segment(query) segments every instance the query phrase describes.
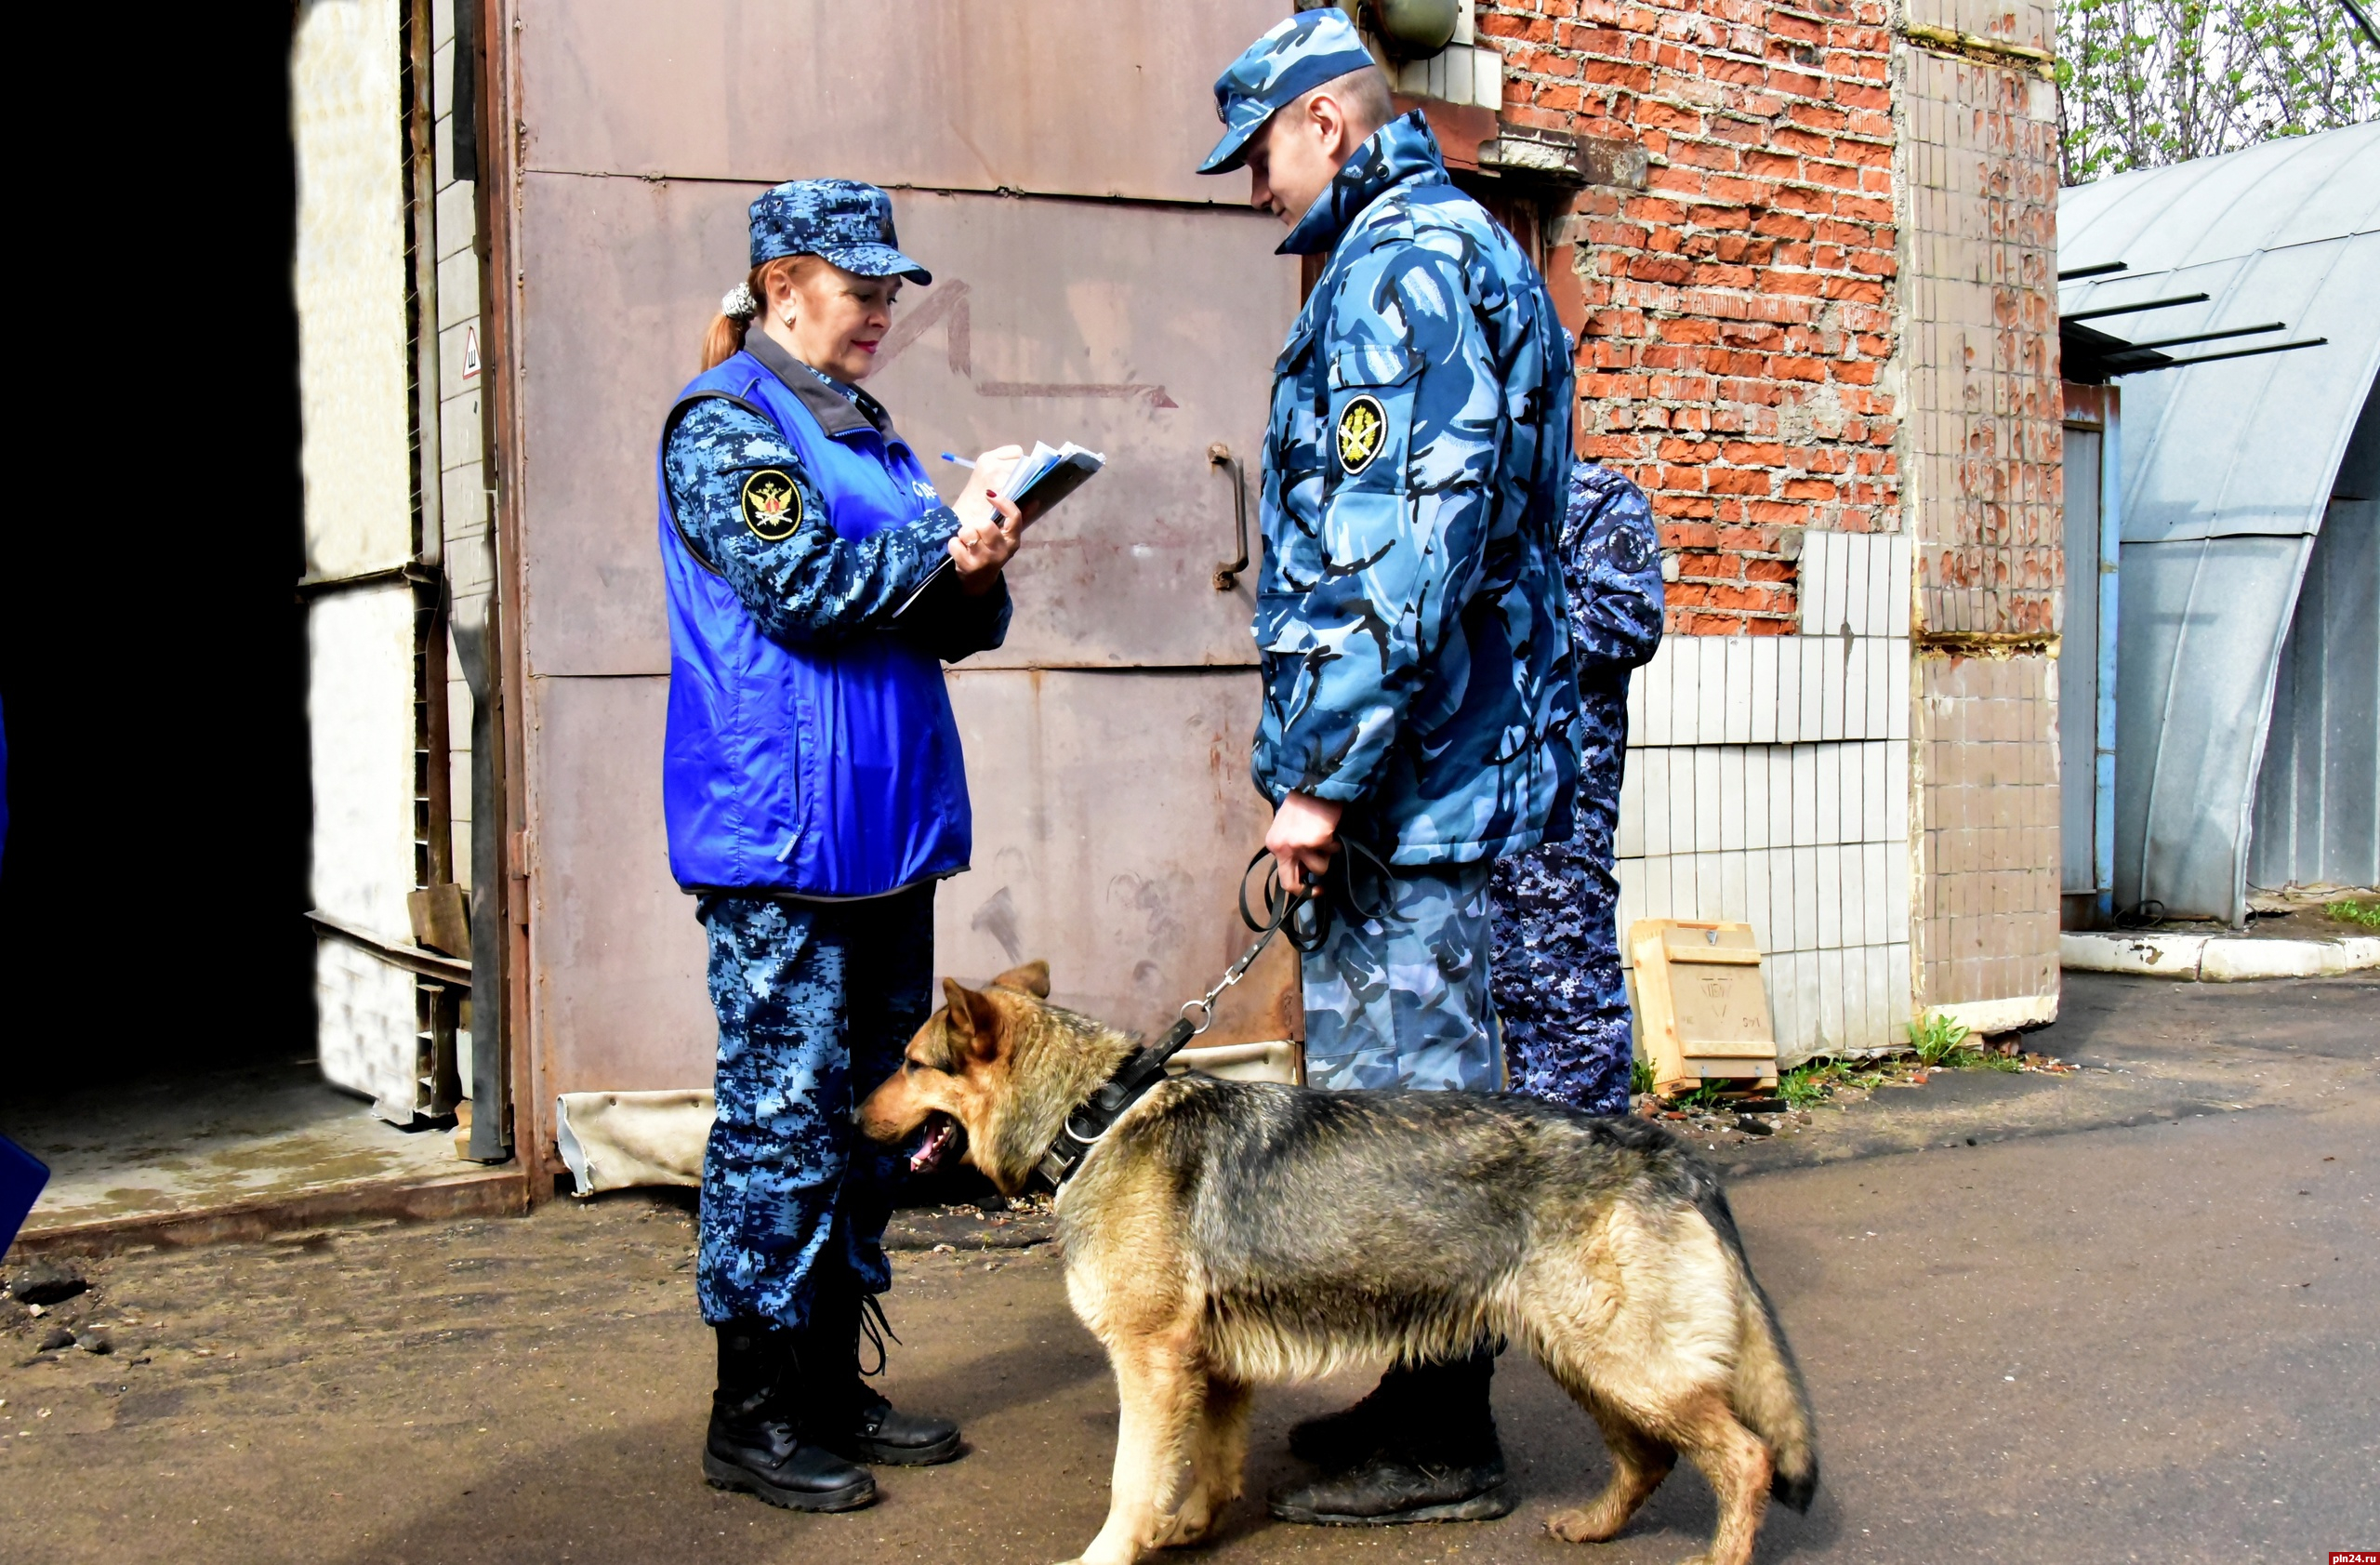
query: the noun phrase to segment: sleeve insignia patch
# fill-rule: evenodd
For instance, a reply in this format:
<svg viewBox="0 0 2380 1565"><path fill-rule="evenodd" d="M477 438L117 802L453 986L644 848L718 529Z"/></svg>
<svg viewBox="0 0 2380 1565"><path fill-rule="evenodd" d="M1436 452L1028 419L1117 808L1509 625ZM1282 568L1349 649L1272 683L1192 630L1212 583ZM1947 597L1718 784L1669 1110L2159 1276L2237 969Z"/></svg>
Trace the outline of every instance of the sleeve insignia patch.
<svg viewBox="0 0 2380 1565"><path fill-rule="evenodd" d="M790 473L780 468L766 468L749 474L741 489L741 509L744 521L752 533L765 542L774 543L789 537L802 523L805 512L800 492Z"/></svg>
<svg viewBox="0 0 2380 1565"><path fill-rule="evenodd" d="M1652 562L1652 552L1640 534L1632 527L1622 525L1612 528L1603 541L1604 551L1615 568L1627 575L1642 574Z"/></svg>
<svg viewBox="0 0 2380 1565"><path fill-rule="evenodd" d="M1366 392L1348 401L1336 423L1335 443L1342 472L1350 476L1362 472L1384 447L1387 424L1385 410L1378 398Z"/></svg>

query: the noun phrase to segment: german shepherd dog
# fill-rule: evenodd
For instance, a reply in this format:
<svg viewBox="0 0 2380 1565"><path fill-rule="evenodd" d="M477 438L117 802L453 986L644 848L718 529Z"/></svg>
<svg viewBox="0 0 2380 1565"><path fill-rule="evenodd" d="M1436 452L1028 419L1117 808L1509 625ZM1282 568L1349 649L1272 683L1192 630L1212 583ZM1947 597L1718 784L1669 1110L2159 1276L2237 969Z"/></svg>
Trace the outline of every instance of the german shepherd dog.
<svg viewBox="0 0 2380 1565"><path fill-rule="evenodd" d="M1062 1189L1055 1210L1071 1306L1109 1352L1121 1404L1110 1515L1081 1559L1088 1565L1130 1565L1147 1549L1200 1541L1240 1491L1252 1386L1323 1375L1348 1365L1454 1358L1497 1337L1523 1344L1600 1426L1614 1465L1608 1486L1592 1505L1550 1518L1554 1536L1580 1543L1614 1537L1684 1452L1718 1495L1719 1527L1699 1565L1745 1565L1769 1496L1805 1510L1818 1479L1812 1418L1794 1359L1745 1256L1719 1182L1659 1127L1516 1095L1325 1091L1184 1076L1161 1083L1119 1118ZM924 1134L912 1163L923 1169L959 1152L1006 1194L1020 1193L1072 1109L1091 1097L1139 1047L1134 1037L1050 1003L1047 965L1035 962L976 991L945 980L945 1001L907 1044L903 1068L859 1107L861 1130L885 1145Z"/></svg>

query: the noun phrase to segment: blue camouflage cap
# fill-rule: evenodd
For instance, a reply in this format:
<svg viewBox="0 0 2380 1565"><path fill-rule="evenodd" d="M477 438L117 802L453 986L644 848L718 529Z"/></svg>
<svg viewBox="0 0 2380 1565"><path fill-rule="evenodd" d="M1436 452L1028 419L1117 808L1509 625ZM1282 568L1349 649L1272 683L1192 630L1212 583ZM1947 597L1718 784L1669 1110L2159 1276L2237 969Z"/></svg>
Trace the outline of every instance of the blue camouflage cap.
<svg viewBox="0 0 2380 1565"><path fill-rule="evenodd" d="M898 249L891 202L885 192L868 183L841 179L792 180L767 191L750 205L750 264L755 267L780 257L815 254L848 272L869 277L900 275L922 285L932 281L930 272Z"/></svg>
<svg viewBox="0 0 2380 1565"><path fill-rule="evenodd" d="M1246 143L1273 113L1317 86L1376 63L1346 12L1329 6L1302 12L1272 28L1242 53L1214 82L1217 113L1226 129L1197 171L1201 175L1229 172L1242 166Z"/></svg>

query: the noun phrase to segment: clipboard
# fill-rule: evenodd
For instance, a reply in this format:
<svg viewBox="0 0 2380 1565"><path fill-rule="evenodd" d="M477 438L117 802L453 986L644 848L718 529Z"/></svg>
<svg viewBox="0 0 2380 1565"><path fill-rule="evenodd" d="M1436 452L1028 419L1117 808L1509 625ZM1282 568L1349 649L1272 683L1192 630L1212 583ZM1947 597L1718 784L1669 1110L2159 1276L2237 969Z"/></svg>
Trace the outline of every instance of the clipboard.
<svg viewBox="0 0 2380 1565"><path fill-rule="evenodd" d="M1009 499L1021 507L1028 503L1040 504L1045 514L1104 467L1104 456L1070 443L1055 449L1038 441L1010 479ZM895 620L908 613L938 580L956 570L955 561L945 554L893 613Z"/></svg>

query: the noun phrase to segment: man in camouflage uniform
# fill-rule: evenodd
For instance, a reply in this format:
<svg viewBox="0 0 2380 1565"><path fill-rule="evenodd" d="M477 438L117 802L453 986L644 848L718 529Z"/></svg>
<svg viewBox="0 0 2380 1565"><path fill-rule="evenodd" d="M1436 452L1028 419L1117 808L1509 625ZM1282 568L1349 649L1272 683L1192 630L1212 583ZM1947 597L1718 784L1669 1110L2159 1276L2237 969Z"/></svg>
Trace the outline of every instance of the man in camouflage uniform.
<svg viewBox="0 0 2380 1565"><path fill-rule="evenodd" d="M1553 841L1498 864L1492 885L1495 928L1492 989L1512 1088L1605 1114L1627 1111L1631 1074L1631 1026L1616 928L1615 844L1626 734L1626 693L1630 671L1651 658L1660 637L1663 600L1658 537L1647 500L1639 487L1608 470L1580 461L1572 470L1561 545L1572 650L1581 697L1577 834L1567 842Z"/></svg>
<svg viewBox="0 0 2380 1565"><path fill-rule="evenodd" d="M1541 279L1507 233L1451 182L1421 115L1395 116L1384 80L1343 11L1306 10L1261 37L1215 84L1224 134L1200 171L1250 168L1252 202L1291 225L1283 253L1328 257L1277 361L1263 460L1262 569L1255 629L1265 690L1251 773L1277 812L1267 841L1291 886L1345 857L1329 935L1304 963L1307 1078L1316 1086L1494 1090L1501 1077L1489 986L1489 877L1495 857L1569 834L1577 701L1555 549L1569 457L1572 379L1567 341ZM1291 1449L1332 1471L1321 1481L1275 1493L1274 1514L1293 1520L1373 1523L1499 1517L1513 1505L1488 1403L1493 1344L1461 1359L1393 1370L1362 1404L1293 1433Z"/></svg>

